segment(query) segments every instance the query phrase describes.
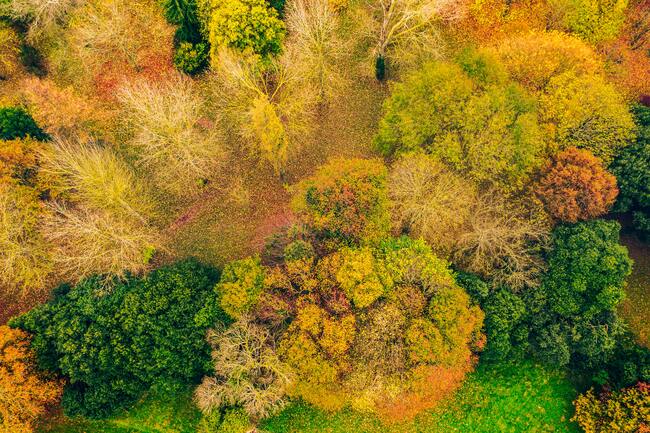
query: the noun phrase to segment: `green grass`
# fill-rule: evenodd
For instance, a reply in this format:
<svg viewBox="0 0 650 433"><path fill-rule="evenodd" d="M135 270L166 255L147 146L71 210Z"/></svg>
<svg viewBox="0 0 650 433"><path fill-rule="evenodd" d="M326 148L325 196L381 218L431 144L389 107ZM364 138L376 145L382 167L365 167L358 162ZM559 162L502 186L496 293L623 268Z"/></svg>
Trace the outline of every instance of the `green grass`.
<svg viewBox="0 0 650 433"><path fill-rule="evenodd" d="M571 403L575 396L575 390L563 374L557 373L529 362L515 365L482 365L471 375L455 396L436 410L423 414L411 422L389 426L383 425L373 416L347 410L331 415L302 403L292 404L276 416L266 421L260 426L262 431L269 433L507 433L579 432L568 420L573 412ZM195 432L201 415L193 408L189 391L175 397L150 396L130 411L103 421L60 420L56 425L41 430L41 433L183 433Z"/></svg>
<svg viewBox="0 0 650 433"><path fill-rule="evenodd" d="M618 311L630 326L637 336L639 343L644 345L650 348L650 322L647 318L648 311L650 311L650 248L647 243L642 242L632 235L625 235L621 237L622 243L627 246L630 256L634 261L632 274L628 279L628 284L626 288L626 293L627 297L621 304Z"/></svg>

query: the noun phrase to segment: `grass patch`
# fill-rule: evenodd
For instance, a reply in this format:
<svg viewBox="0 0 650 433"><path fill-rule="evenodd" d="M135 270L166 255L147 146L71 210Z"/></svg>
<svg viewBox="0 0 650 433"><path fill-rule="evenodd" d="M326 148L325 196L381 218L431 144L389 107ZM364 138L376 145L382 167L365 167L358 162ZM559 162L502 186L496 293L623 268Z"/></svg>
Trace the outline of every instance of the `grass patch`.
<svg viewBox="0 0 650 433"><path fill-rule="evenodd" d="M261 424L260 431L268 433L491 433L549 432L558 433L578 433L578 428L568 421L572 414L572 401L577 394L565 375L528 362L514 365L482 365L471 375L454 397L435 410L423 414L411 422L385 426L374 416L346 410L333 414L329 414L303 403L292 404L279 414ZM191 402L191 389L179 393L156 393L146 398L131 410L102 421L72 420L61 417L49 426L41 429L41 433L195 433L201 416Z"/></svg>
<svg viewBox="0 0 650 433"><path fill-rule="evenodd" d="M639 343L650 348L650 321L646 319L650 309L650 247L646 244L637 239L634 235L623 235L620 240L628 249L630 256L634 261L632 274L628 279L628 284L626 288L626 292L627 298L619 305L619 312L637 336Z"/></svg>
<svg viewBox="0 0 650 433"><path fill-rule="evenodd" d="M349 411L329 415L304 404L292 405L280 414L264 423L261 428L270 433L394 433L457 433L578 432L577 427L568 421L573 411L571 402L577 394L569 381L562 375L529 362L515 365L482 365L472 374L454 397L436 410L423 414L412 422L388 426L383 425L374 417Z"/></svg>

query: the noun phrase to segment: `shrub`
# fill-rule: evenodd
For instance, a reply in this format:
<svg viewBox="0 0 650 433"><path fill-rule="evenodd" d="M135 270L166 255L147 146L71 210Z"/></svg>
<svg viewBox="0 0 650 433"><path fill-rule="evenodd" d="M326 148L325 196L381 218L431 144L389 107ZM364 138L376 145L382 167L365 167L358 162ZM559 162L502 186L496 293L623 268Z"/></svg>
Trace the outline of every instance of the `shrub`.
<svg viewBox="0 0 650 433"><path fill-rule="evenodd" d="M35 364L35 357L29 346L30 338L25 332L13 329L3 325L0 329L0 426L3 432L10 433L32 433L35 429L36 422L46 414L48 408L59 401L62 388L60 381L55 380L37 372Z"/></svg>
<svg viewBox="0 0 650 433"><path fill-rule="evenodd" d="M265 57L279 53L281 49L281 44L285 31L284 23L278 17L277 10L269 7L266 0L227 0L222 2L214 3L214 8L210 22L210 34L211 54L212 60L216 59L218 50L222 47L228 47L243 51L249 50L254 53Z"/></svg>
<svg viewBox="0 0 650 433"><path fill-rule="evenodd" d="M225 331L209 332L208 339L213 349L214 376L206 376L195 392L195 399L200 409L206 414L224 407L240 405L252 419L265 418L282 408L286 402L284 398L286 389L290 382L290 371L276 356L273 338L266 329L250 322L245 318L236 322Z"/></svg>
<svg viewBox="0 0 650 433"><path fill-rule="evenodd" d="M544 94L540 97L540 117L549 124L553 131L553 137L561 150L571 147L584 148L603 160L605 165L609 165L617 152L628 144L629 140L634 138L634 124L633 119L623 99L614 87L604 81L602 77L591 75L575 76L571 71L551 79Z"/></svg>
<svg viewBox="0 0 650 433"><path fill-rule="evenodd" d="M441 163L427 155L417 153L403 156L391 168L389 187L389 192L393 205L392 209L396 226L416 237L422 237L437 251L447 255L457 242L477 200L477 192L475 186L456 174L451 172Z"/></svg>
<svg viewBox="0 0 650 433"><path fill-rule="evenodd" d="M624 433L643 432L650 428L650 384L639 382L636 386L613 392L603 392L600 396L596 396L592 388L580 396L574 401L576 412L572 419L587 433Z"/></svg>
<svg viewBox="0 0 650 433"><path fill-rule="evenodd" d="M422 149L461 174L481 184L494 183L505 189L516 189L522 187L531 173L540 163L540 158L544 145L537 123L534 105L526 94L516 86L504 84L492 85L483 88L478 78L473 79L459 65L440 63L430 63L395 86L391 96L384 104L384 113L375 142L380 151L387 155Z"/></svg>
<svg viewBox="0 0 650 433"><path fill-rule="evenodd" d="M201 377L209 364L209 348L204 339L206 329L222 318L212 287L215 279L215 272L193 261L185 261L156 270L143 279L130 277L123 281L107 280L97 276L85 280L71 288L61 287L55 299L11 321L10 325L28 331L34 335L31 346L37 355L40 367L58 373L68 381L63 400L64 410L70 415L97 417L108 415L118 408L125 407L141 395L149 386L169 381L192 382Z"/></svg>
<svg viewBox="0 0 650 433"><path fill-rule="evenodd" d="M174 57L174 64L177 69L190 75L198 74L206 68L208 64L208 57L209 49L207 44L200 42L195 44L188 42L181 42L177 48Z"/></svg>
<svg viewBox="0 0 650 433"><path fill-rule="evenodd" d="M0 140L12 140L18 138L23 138L30 137L37 140L46 140L48 137L39 127L30 115L24 109L17 107L0 107Z"/></svg>
<svg viewBox="0 0 650 433"><path fill-rule="evenodd" d="M301 220L318 238L334 244L354 244L370 239L377 239L386 234L389 226L388 203L386 183L387 171L384 165L379 160L345 159L335 159L319 168L313 176L294 187L292 205Z"/></svg>
<svg viewBox="0 0 650 433"><path fill-rule="evenodd" d="M601 162L588 151L570 148L552 157L552 161L542 170L541 177L536 187L536 192L545 205L551 216L562 221L573 222L595 218L606 213L614 202L618 193L616 178L603 168Z"/></svg>
<svg viewBox="0 0 650 433"><path fill-rule="evenodd" d="M248 313L255 307L262 291L265 275L264 269L261 265L259 258L248 258L232 262L225 266L219 283L215 286L215 290L219 296L221 308L232 318L236 320Z"/></svg>

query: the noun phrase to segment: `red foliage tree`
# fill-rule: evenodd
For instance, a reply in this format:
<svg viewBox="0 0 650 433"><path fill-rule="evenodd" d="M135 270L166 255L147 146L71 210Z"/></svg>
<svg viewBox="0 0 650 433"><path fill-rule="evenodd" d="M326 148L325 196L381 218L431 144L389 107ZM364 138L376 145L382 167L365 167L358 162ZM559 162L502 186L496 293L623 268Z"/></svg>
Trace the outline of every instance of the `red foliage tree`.
<svg viewBox="0 0 650 433"><path fill-rule="evenodd" d="M541 177L535 189L538 195L551 215L558 220L569 222L574 222L591 219L606 213L615 200L618 194L618 190L615 177L604 169L602 162L589 151L575 148L570 148L553 157L552 159L542 171Z"/></svg>

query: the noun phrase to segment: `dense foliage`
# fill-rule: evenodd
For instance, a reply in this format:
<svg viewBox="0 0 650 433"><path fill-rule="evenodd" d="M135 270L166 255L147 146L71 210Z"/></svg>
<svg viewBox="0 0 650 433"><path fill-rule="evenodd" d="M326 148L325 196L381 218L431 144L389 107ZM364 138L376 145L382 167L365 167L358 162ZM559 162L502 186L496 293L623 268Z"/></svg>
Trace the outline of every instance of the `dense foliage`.
<svg viewBox="0 0 650 433"><path fill-rule="evenodd" d="M604 392L598 397L592 389L579 396L575 402L576 412L573 418L586 433L608 433L643 432L650 428L650 387L647 383L639 382L637 385L614 392Z"/></svg>
<svg viewBox="0 0 650 433"><path fill-rule="evenodd" d="M458 65L446 63L432 63L409 75L404 82L397 85L384 106L384 114L376 141L377 146L381 152L388 155L405 152L421 148L445 163L452 169L479 183L493 183L508 189L520 187L539 164L544 145L533 102L525 91L515 85L506 82L489 67L476 67L486 61L479 56L475 59L468 59L464 69ZM481 73L486 71L489 75L482 77Z"/></svg>
<svg viewBox="0 0 650 433"><path fill-rule="evenodd" d="M552 216L560 221L573 222L592 219L606 213L614 202L618 192L615 177L606 171L602 166L601 162L588 151L571 148L558 154L551 161L542 171L541 178L536 187L536 191Z"/></svg>
<svg viewBox="0 0 650 433"><path fill-rule="evenodd" d="M30 338L25 332L0 325L0 427L4 433L33 433L37 421L46 414L47 410L60 399L62 385L59 381L46 377L36 369L35 357L29 346Z"/></svg>
<svg viewBox="0 0 650 433"><path fill-rule="evenodd" d="M12 140L18 138L23 138L30 137L39 140L43 140L48 137L40 128L29 114L23 109L19 107L0 107L0 140Z"/></svg>
<svg viewBox="0 0 650 433"><path fill-rule="evenodd" d="M212 270L190 260L156 270L143 279L128 277L125 281L107 280L99 276L87 279L72 287L61 286L54 300L12 320L11 325L34 334L31 346L36 353L40 368L59 374L68 381L63 398L63 406L69 414L97 417L106 415L138 398L149 386L167 381L193 381L198 379L205 370L209 361L209 348L204 339L206 329L218 319L219 312L212 287L216 275Z"/></svg>

